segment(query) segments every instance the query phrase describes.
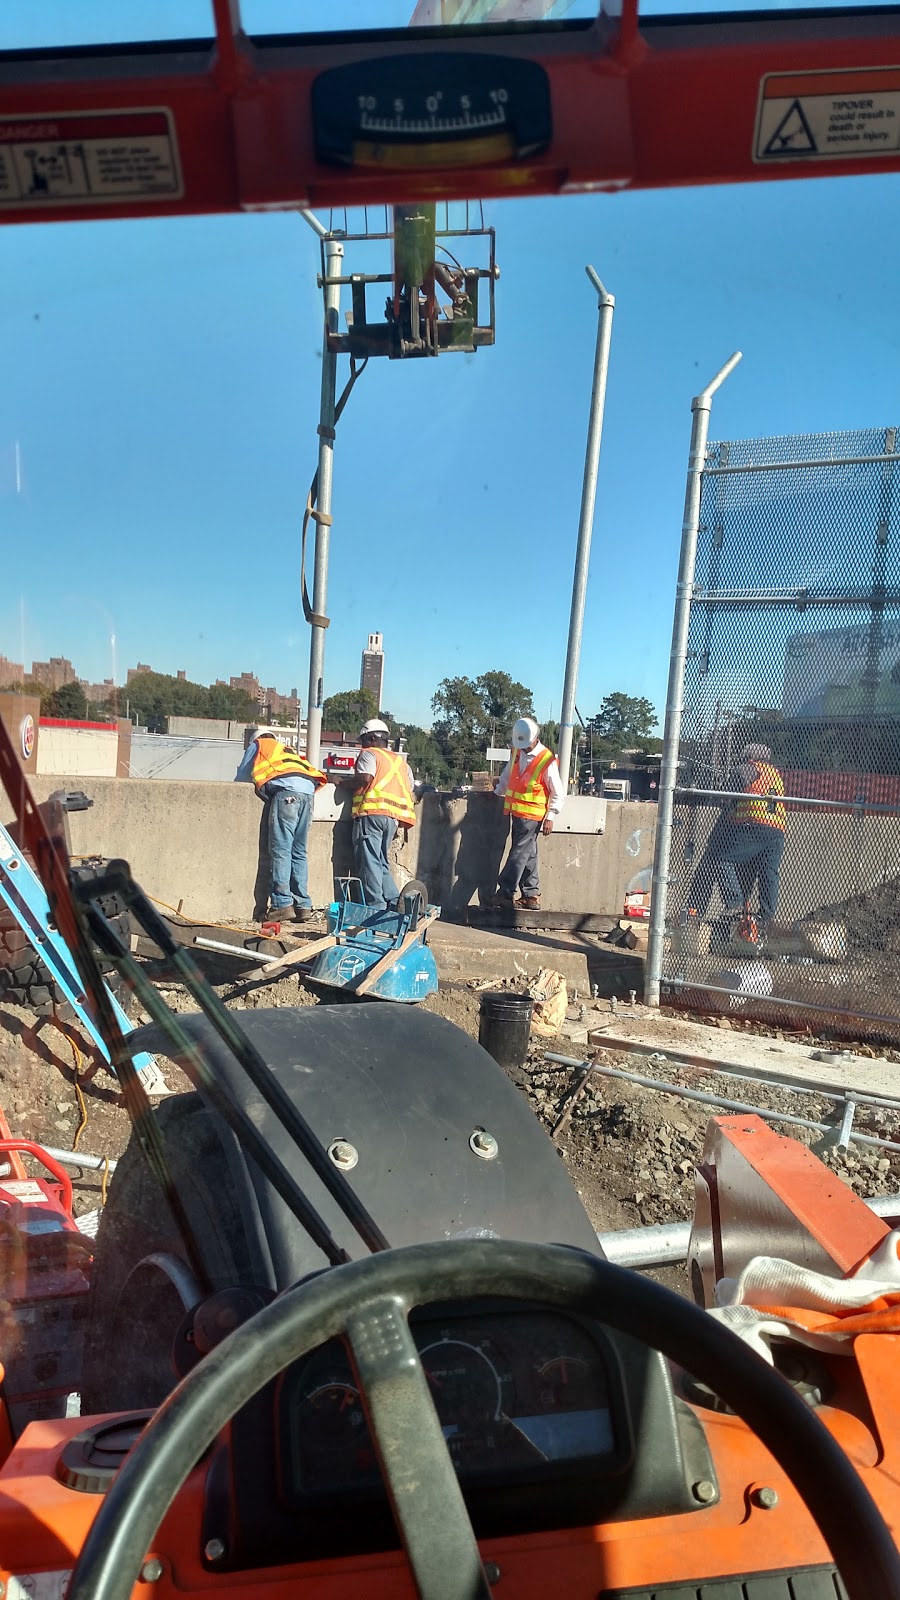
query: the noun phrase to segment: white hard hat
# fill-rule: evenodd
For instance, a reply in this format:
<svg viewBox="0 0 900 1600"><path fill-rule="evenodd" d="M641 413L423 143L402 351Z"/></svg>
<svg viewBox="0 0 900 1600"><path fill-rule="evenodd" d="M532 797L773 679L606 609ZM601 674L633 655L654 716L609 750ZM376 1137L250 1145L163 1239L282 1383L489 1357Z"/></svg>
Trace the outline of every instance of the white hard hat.
<svg viewBox="0 0 900 1600"><path fill-rule="evenodd" d="M528 749L536 740L538 736L538 725L534 719L526 717L517 720L513 726L512 733L512 743L515 748L522 750Z"/></svg>
<svg viewBox="0 0 900 1600"><path fill-rule="evenodd" d="M366 734L380 734L389 735L390 731L388 726L383 720L376 718L372 718L365 722L360 731L360 737Z"/></svg>

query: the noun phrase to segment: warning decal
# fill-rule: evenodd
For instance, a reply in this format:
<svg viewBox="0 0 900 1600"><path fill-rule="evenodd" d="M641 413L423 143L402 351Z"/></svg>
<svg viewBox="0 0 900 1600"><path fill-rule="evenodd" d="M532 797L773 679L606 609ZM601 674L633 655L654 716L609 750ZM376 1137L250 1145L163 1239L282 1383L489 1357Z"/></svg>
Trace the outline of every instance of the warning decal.
<svg viewBox="0 0 900 1600"><path fill-rule="evenodd" d="M762 80L756 132L755 159L760 162L844 159L895 154L900 150L900 67L797 74L771 75Z"/></svg>
<svg viewBox="0 0 900 1600"><path fill-rule="evenodd" d="M0 117L0 207L69 205L81 203L124 203L134 200L179 198L182 189L174 127L168 109L147 109L32 117Z"/></svg>

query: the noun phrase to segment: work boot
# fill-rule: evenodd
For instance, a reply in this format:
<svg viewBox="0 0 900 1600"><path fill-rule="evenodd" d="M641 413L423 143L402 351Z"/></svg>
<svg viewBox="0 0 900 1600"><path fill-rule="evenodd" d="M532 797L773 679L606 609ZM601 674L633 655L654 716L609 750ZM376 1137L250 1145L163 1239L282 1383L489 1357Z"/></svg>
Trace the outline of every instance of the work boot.
<svg viewBox="0 0 900 1600"><path fill-rule="evenodd" d="M315 919L316 914L314 909L295 906L293 909L293 920L299 923L306 923Z"/></svg>
<svg viewBox="0 0 900 1600"><path fill-rule="evenodd" d="M535 910L540 909L540 898L537 896L527 896L523 895L520 902L522 908L528 910Z"/></svg>
<svg viewBox="0 0 900 1600"><path fill-rule="evenodd" d="M283 907L270 909L268 920L272 921L285 922L293 921L297 920L297 908L293 904Z"/></svg>
<svg viewBox="0 0 900 1600"><path fill-rule="evenodd" d="M500 890L493 899L493 909L500 910L513 910L515 902L513 896Z"/></svg>

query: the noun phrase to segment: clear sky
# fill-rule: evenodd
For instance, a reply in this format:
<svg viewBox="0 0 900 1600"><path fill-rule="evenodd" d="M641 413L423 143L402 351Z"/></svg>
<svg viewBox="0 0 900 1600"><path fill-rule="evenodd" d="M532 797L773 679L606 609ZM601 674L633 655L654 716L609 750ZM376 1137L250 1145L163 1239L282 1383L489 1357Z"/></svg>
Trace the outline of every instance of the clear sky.
<svg viewBox="0 0 900 1600"><path fill-rule="evenodd" d="M347 407L336 445L326 693L356 686L367 633L385 633L387 706L408 720L430 721L430 696L441 676L503 668L533 688L540 716L559 710L596 322L596 301L583 270L592 261L617 301L579 701L585 716L613 689L664 699L692 395L737 347L745 358L714 404L714 438L851 428L900 422L896 264L900 239L900 180L888 177L486 205L501 268L495 349L425 362L371 362ZM138 660L206 682L248 669L280 689L308 690L308 637L298 599L300 517L316 456L321 337L317 240L296 215L12 227L1 232L0 386L0 651L17 660L67 654L86 678L119 677ZM151 16L159 33L202 28L200 0L122 6L115 0L83 4L84 39L111 36L111 18ZM34 0L5 0L0 46L61 41L72 0L43 6L38 34ZM266 24L299 24L313 8L267 0Z"/></svg>

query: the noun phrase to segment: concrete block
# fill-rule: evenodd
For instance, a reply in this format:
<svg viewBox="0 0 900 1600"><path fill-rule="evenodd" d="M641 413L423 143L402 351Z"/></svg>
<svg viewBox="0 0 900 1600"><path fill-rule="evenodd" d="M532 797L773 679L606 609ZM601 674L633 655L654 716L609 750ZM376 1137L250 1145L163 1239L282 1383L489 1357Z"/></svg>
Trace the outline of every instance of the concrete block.
<svg viewBox="0 0 900 1600"><path fill-rule="evenodd" d="M485 978L510 979L533 977L542 966L562 972L570 992L576 987L582 994L588 991L588 966L586 953L548 948L544 943L530 942L526 937L502 936L439 921L430 931L429 938L441 979L460 981Z"/></svg>

